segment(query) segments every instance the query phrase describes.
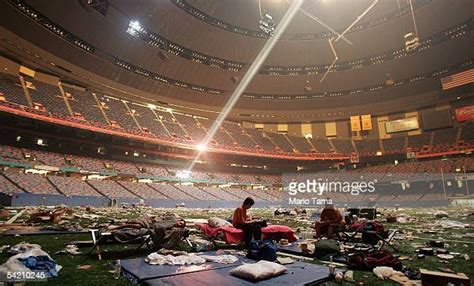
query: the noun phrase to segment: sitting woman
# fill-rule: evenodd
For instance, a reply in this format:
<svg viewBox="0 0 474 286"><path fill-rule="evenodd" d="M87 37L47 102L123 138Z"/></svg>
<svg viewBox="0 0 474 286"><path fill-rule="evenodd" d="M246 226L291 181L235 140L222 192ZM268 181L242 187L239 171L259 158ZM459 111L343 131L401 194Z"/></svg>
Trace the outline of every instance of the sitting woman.
<svg viewBox="0 0 474 286"><path fill-rule="evenodd" d="M345 225L344 219L341 214L339 210L335 209L330 199L328 199L323 210L321 214L320 220L316 221L315 224L316 238L320 238L323 235L330 239L334 237L335 232L337 228L343 228Z"/></svg>
<svg viewBox="0 0 474 286"><path fill-rule="evenodd" d="M241 207L239 207L234 211L232 223L234 227L243 230L244 234L244 238L245 246L248 248L252 239L257 240L261 240L261 228L266 226L266 222L258 219L251 219L247 214L247 210L251 208L254 204L254 200L250 197L247 197L244 201Z"/></svg>

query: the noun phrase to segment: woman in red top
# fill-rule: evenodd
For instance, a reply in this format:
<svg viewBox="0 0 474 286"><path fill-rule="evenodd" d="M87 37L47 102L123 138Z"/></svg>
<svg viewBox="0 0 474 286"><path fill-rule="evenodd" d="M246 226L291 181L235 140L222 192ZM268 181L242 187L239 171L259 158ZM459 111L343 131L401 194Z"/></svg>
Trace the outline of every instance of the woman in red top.
<svg viewBox="0 0 474 286"><path fill-rule="evenodd" d="M236 208L234 212L232 223L234 227L241 229L244 233L244 238L245 246L248 248L252 239L257 240L261 240L261 236L262 220L251 220L247 215L247 209L253 207L254 201L251 197L247 197L244 201L241 207Z"/></svg>
<svg viewBox="0 0 474 286"><path fill-rule="evenodd" d="M345 224L344 220L339 210L335 209L332 203L332 200L328 199L327 198L325 206L322 212L319 220L315 222L316 238L320 238L322 235L326 235L328 239L332 239L335 233L337 228L344 228Z"/></svg>

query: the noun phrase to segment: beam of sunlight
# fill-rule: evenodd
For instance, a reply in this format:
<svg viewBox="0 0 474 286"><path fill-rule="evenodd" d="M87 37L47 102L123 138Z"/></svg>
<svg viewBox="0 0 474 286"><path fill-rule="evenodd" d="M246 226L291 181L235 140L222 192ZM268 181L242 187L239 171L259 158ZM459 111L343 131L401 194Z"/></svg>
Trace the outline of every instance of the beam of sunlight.
<svg viewBox="0 0 474 286"><path fill-rule="evenodd" d="M274 35L268 39L243 77L223 108L221 112L215 120L203 142L200 143L204 146L208 146L208 145L216 133L227 116L235 105L242 94L248 86L282 35L302 5L305 0L294 0L277 26ZM197 160L199 159L203 152L198 150L197 154L186 170L192 170Z"/></svg>

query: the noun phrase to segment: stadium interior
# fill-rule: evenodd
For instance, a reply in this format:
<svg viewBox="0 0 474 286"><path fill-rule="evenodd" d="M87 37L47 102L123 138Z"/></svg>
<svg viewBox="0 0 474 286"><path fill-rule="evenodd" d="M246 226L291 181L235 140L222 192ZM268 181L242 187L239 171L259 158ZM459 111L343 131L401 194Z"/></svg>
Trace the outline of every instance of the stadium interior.
<svg viewBox="0 0 474 286"><path fill-rule="evenodd" d="M0 285L24 285L35 281L53 285L296 285L472 285L474 278L474 98L474 2L470 0L253 0L0 0Z"/></svg>

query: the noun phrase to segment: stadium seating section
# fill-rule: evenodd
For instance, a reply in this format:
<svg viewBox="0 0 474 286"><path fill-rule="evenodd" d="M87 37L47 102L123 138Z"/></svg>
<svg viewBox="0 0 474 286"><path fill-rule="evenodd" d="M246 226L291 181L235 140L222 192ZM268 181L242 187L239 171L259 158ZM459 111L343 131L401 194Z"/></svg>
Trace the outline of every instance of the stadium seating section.
<svg viewBox="0 0 474 286"><path fill-rule="evenodd" d="M282 185L280 176L200 171L196 169L189 178L176 179L181 168L143 162L137 163L88 157L37 150L22 149L9 146L0 146L0 154L3 164L20 164L19 169L2 171L0 178L1 192L5 194L21 193L50 194L59 194L67 196L97 196L154 199L197 200L240 200L250 195L258 201L274 202L282 199L282 192L276 186ZM174 142L192 144L201 143L213 125L213 120L175 112L159 107L122 100L60 83L48 84L29 77L0 73L0 103L5 106L33 113L101 128ZM313 156L317 154L349 154L357 153L361 156L372 156L380 152L387 154L405 153L411 151L421 154L440 153L473 146L474 128L472 123L434 131L423 132L417 135L401 136L378 140L372 139L348 140L328 138L307 138L263 131L259 129L245 128L238 123L226 121L217 131L212 141L213 148L278 155ZM380 180L389 174L404 173L446 173L464 171L469 172L474 171L473 159L465 157L445 160L421 161L407 163L372 166L346 172L380 174ZM24 168L37 165L66 167L87 172L128 175L129 180L84 180L84 176L67 176L66 172L44 175L26 172ZM441 199L446 196L436 188L421 186L408 190L396 191L392 189L370 196L370 199L424 200ZM347 200L346 194L332 194L336 200ZM464 194L453 187L450 193L454 195ZM152 179L146 183L137 181L144 178ZM354 200L367 200L365 196L359 196ZM231 186L224 188L217 186L224 183ZM345 176L340 171L336 176Z"/></svg>
<svg viewBox="0 0 474 286"><path fill-rule="evenodd" d="M64 120L85 124L105 129L112 130L169 141L195 145L203 140L213 123L212 119L200 118L163 109L148 106L140 103L124 101L110 96L101 95L85 90L68 86L60 83L56 85L47 84L25 76L16 76L1 73L0 78L0 92L5 99L2 104L11 107ZM300 155L312 156L316 153L329 154L333 153L349 155L356 152L361 156L370 156L375 154L379 151L389 154L409 151L420 152L442 152L468 145L472 146L473 130L472 124L414 135L406 137L397 137L381 140L347 140L322 138L308 139L301 137L263 131L258 129L244 128L239 124L232 122L224 122L215 135L212 142L214 148L279 155ZM28 98L32 99L30 104Z"/></svg>
<svg viewBox="0 0 474 286"><path fill-rule="evenodd" d="M16 193L51 194L68 196L103 196L111 198L125 198L167 200L239 201L249 196L260 202L280 202L284 197L284 193L281 189L281 177L276 175L233 173L194 171L189 178L175 178L181 168L157 164L111 160L56 153L38 150L22 149L4 145L0 145L1 162L4 167L0 174L0 193L11 195ZM398 174L406 174L410 180L416 178L416 174L432 174L438 179L442 174L474 172L474 158L465 156L425 161L416 161L394 164L368 166L363 168L329 173L333 180L346 181L355 176L370 176L380 181L391 180ZM465 188L454 183L446 186L446 195L435 186L438 182L427 183L414 180L408 188L380 188L376 193L357 196L341 193L331 193L326 196L341 202L376 200L416 201L443 200L446 196L455 197L466 196ZM23 166L33 166L38 163L55 167L66 167L74 171L61 170L47 174L32 174L33 169ZM107 179L87 179L86 174L97 174L97 172L112 172L128 174L127 178ZM228 187L219 187L218 184L231 185ZM74 172L75 167L82 173Z"/></svg>

